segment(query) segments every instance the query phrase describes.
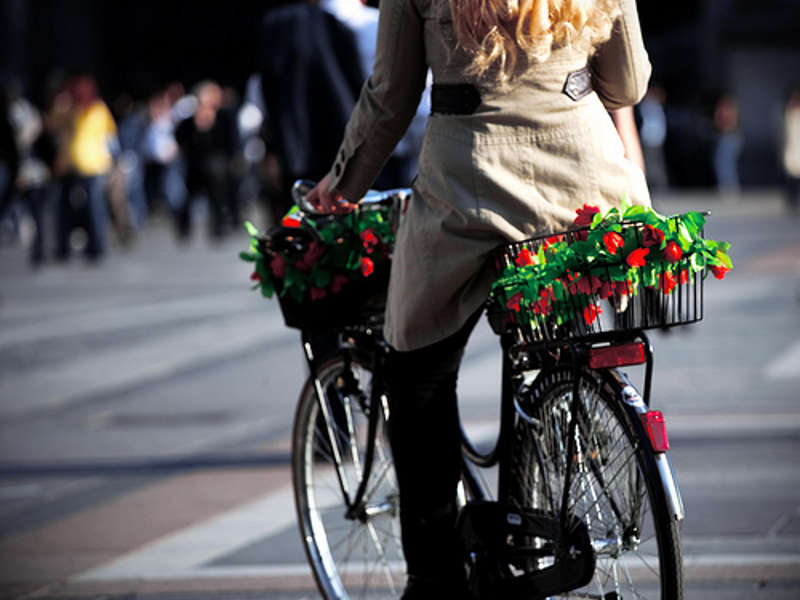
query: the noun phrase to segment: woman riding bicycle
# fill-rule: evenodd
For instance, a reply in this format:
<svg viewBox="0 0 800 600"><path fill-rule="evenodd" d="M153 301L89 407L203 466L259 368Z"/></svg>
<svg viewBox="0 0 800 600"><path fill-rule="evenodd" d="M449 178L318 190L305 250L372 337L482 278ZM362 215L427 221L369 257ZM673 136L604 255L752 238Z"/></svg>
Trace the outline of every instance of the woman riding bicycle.
<svg viewBox="0 0 800 600"><path fill-rule="evenodd" d="M465 571L455 527L457 483L460 475L460 441L456 397L457 372L467 339L479 316L494 276L488 256L499 244L566 228L574 222L575 210L587 201L604 212L627 196L631 203L650 205L644 173L628 159L607 111L636 104L645 92L650 71L633 0L381 0L376 62L349 122L333 168L307 197L322 212L347 212L366 192L413 116L430 66L434 77L432 108L411 198L397 234L388 295L384 335L392 350L389 358L390 436L400 492L402 538L409 579L403 599L466 597Z"/></svg>

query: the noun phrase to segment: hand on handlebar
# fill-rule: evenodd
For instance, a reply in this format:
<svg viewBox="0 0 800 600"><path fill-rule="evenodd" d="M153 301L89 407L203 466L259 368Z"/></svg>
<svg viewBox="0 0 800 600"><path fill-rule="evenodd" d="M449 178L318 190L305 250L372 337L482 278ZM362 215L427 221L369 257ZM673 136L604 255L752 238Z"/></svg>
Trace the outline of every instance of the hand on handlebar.
<svg viewBox="0 0 800 600"><path fill-rule="evenodd" d="M326 175L306 196L306 201L314 207L320 214L346 214L351 212L355 209L357 205L346 200L342 197L338 190L334 189L329 189L330 183L330 175Z"/></svg>

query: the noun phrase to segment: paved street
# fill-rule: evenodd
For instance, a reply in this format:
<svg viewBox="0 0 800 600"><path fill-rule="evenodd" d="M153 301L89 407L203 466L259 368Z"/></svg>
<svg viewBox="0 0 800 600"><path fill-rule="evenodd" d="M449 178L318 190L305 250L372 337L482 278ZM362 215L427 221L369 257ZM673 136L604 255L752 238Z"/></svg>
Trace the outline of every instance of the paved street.
<svg viewBox="0 0 800 600"><path fill-rule="evenodd" d="M177 246L166 223L156 223L128 250L115 248L101 265L87 265L81 260L29 270L22 247L0 249L0 597L97 597L317 599L296 529L288 466L290 430L295 402L305 374L297 331L285 329L276 303L248 290L250 268L235 256L247 246L245 233L215 245L199 233L185 246ZM726 204L707 194L664 198L658 206L664 212L712 208L707 236L732 242L735 269L724 282L706 281L706 315L700 325L651 337L657 351L653 405L665 413L673 449L671 453L687 509L683 537L689 599L800 598L800 310L800 219L785 214L777 194L766 193ZM499 354L494 334L483 323L471 340L460 383L462 413L475 436L491 435L498 408Z"/></svg>

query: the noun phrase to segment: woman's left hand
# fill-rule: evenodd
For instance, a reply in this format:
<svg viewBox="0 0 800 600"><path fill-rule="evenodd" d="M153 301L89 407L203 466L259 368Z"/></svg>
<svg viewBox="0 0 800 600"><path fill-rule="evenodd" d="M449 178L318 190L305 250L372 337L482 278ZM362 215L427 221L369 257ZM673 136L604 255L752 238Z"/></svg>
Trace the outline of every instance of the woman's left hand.
<svg viewBox="0 0 800 600"><path fill-rule="evenodd" d="M357 205L344 199L337 189L330 190L330 175L328 174L307 194L306 199L317 211L323 214L346 214L352 212Z"/></svg>

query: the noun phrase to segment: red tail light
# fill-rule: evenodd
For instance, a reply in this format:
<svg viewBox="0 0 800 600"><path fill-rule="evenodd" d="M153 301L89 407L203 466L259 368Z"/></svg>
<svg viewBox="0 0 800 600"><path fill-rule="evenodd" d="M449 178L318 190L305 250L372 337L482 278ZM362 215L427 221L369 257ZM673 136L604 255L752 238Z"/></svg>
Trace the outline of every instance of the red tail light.
<svg viewBox="0 0 800 600"><path fill-rule="evenodd" d="M629 344L591 348L589 355L589 364L592 369L598 369L641 364L647 360L643 343L632 343Z"/></svg>
<svg viewBox="0 0 800 600"><path fill-rule="evenodd" d="M669 444L665 422L662 411L649 411L641 415L642 420L651 442L652 447L655 452L666 452L669 448Z"/></svg>

